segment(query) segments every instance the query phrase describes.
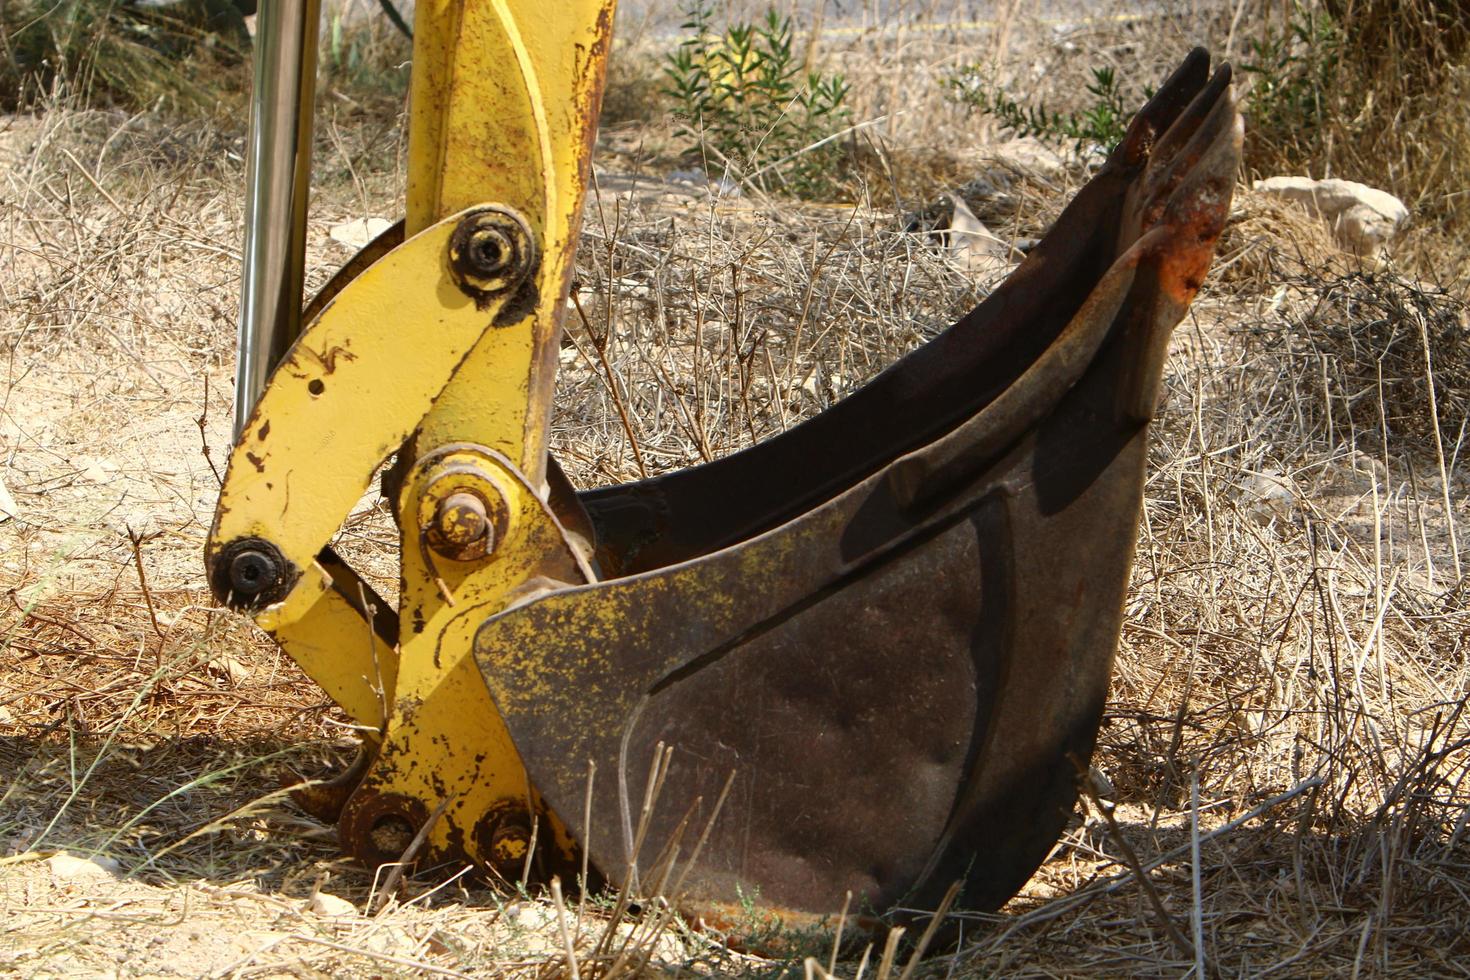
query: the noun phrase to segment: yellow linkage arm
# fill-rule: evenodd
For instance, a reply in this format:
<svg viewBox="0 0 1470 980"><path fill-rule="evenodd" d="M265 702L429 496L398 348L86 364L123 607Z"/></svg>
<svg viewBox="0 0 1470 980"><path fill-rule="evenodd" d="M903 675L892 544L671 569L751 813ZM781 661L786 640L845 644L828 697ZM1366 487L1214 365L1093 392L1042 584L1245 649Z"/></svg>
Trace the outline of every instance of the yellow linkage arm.
<svg viewBox="0 0 1470 980"><path fill-rule="evenodd" d="M421 444L474 441L506 454L536 486L543 479L546 431L556 368L557 338L580 224L614 7L612 0L473 2L431 0L417 5L408 176L407 230L410 234L444 216L484 200L500 201L522 210L544 236L536 291L543 300L515 331L490 331L423 422L419 436ZM512 65L527 82L524 91L505 84ZM527 151L533 145L546 148L540 156Z"/></svg>
<svg viewBox="0 0 1470 980"><path fill-rule="evenodd" d="M589 166L614 5L604 0L560 4L440 2L418 6L409 170L408 230L481 199L540 208L542 252L533 294L538 301L508 313L478 342L420 424L397 507L402 534L401 661L395 705L378 757L342 816L342 834L349 848L373 861L398 856L374 827L408 830L441 806L441 816L429 835L428 851L439 858L468 857L513 878L521 873L532 833L564 856L571 846L559 822L540 805L470 652L474 631L535 580L579 584L591 578L544 504L545 447L561 326ZM423 528L464 492L496 505L494 554L459 562L425 545ZM509 65L528 81L525 92L504 89ZM523 151L532 141L549 148L539 161ZM515 514L523 515L524 539L515 529Z"/></svg>
<svg viewBox="0 0 1470 980"><path fill-rule="evenodd" d="M281 640L299 639L306 649L282 644L360 725L380 727L397 665L390 638L373 633L366 616L316 559L368 487L378 466L403 443L506 300L495 300L484 310L458 283L447 259L456 230L472 224L513 224L502 213L471 210L445 220L399 246L352 281L303 333L273 376L231 455L206 553L213 590L228 604L253 610L260 625ZM435 342L423 342L421 331L433 332Z"/></svg>
<svg viewBox="0 0 1470 980"><path fill-rule="evenodd" d="M396 858L402 833L439 814L425 853L498 865L513 857L538 804L469 653L477 623L525 590L528 580L582 582L591 575L544 504L545 445L560 325L578 235L614 1L421 0L416 10L406 240L366 269L324 307L277 369L234 451L207 552L212 586L227 603L248 611L367 732L378 753L342 817L348 849L373 860ZM403 536L398 630L370 623L373 601L355 575L324 550L386 458L399 454L396 509ZM469 532L479 547L462 548L442 539ZM541 837L567 843L556 821Z"/></svg>

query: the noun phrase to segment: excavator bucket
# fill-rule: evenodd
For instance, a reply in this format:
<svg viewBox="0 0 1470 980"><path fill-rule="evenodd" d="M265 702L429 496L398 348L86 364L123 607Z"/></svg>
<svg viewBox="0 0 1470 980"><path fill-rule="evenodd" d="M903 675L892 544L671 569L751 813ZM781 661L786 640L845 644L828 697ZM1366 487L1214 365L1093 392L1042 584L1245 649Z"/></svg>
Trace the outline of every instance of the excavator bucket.
<svg viewBox="0 0 1470 980"><path fill-rule="evenodd" d="M745 895L773 908L828 915L851 893L866 908L934 907L952 882L963 880L962 906L994 909L1014 894L1042 861L1069 817L1103 711L1140 513L1147 443L1168 338L1200 285L1227 213L1238 162L1240 127L1225 68L1208 77L1206 56L1194 53L1139 115L1125 140L1019 269L971 313L841 403L777 437L724 459L655 479L582 494L607 579L544 596L491 618L476 632L475 657L534 783L603 870L617 877L720 812L683 889L696 906L738 910ZM673 752L657 773L662 801L635 840L652 759L663 745ZM588 759L611 778L594 780L590 826L582 822Z"/></svg>
<svg viewBox="0 0 1470 980"><path fill-rule="evenodd" d="M344 847L367 862L471 863L491 874L575 873L585 858L601 879L630 890L673 892L706 919L736 921L752 903L796 924L835 915L850 891L858 911L933 908L956 881L963 908L998 908L1033 874L1066 823L1102 717L1140 511L1148 441L1169 336L1200 287L1228 213L1242 139L1227 68L1194 51L1134 119L1125 138L1022 265L975 310L838 405L775 438L727 458L639 483L576 493L545 450L555 365L611 21L611 0L572 0L552 16L522 0L420 1L416 15L408 224L368 247L307 311L299 338L262 341L259 293L279 297L300 253L288 220L300 182L263 180L254 162L247 286L241 358L239 432L205 558L219 599L251 615L337 702L365 738L360 764L302 802L339 825ZM397 458L383 483L401 530L401 586L395 609L328 547L332 536L388 458ZM257 117L252 162L302 137L298 118ZM262 275L263 255L287 255L283 271ZM282 302L274 319L290 324L300 305ZM256 403L263 359L275 368Z"/></svg>

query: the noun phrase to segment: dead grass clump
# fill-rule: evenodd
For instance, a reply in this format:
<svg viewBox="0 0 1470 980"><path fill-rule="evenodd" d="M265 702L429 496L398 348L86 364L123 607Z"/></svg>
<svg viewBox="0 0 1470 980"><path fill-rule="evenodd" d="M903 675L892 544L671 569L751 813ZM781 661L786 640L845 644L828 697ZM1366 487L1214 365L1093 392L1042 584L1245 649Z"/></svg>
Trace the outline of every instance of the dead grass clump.
<svg viewBox="0 0 1470 980"><path fill-rule="evenodd" d="M107 855L126 869L156 881L218 874L230 841L252 853L252 822L272 799L272 787L292 779L292 764L309 769L334 731L322 728L329 705L270 644L209 606L197 589L150 588L146 572L131 585L94 594L56 590L43 581L8 590L0 625L0 761L8 775L0 812L0 862L11 855L62 848ZM21 544L29 546L36 533L22 526Z"/></svg>
<svg viewBox="0 0 1470 980"><path fill-rule="evenodd" d="M946 192L957 188L974 178L978 166L972 152L948 145L898 146L860 137L852 147L851 160L855 195L873 206L903 211L921 208Z"/></svg>
<svg viewBox="0 0 1470 980"><path fill-rule="evenodd" d="M211 108L227 90L240 93L248 83L247 61L250 42L242 16L228 0L212 4L180 3L170 6L123 3L118 0L20 0L0 6L0 106L9 110L24 109L55 93L59 87L69 88L88 105L113 105L135 110L164 102L177 110Z"/></svg>
<svg viewBox="0 0 1470 980"><path fill-rule="evenodd" d="M902 232L902 218L853 206L827 207L713 197L702 191L622 178L602 184L589 204L584 243L579 253L580 307L568 324L568 346L563 349L554 446L573 479L582 487L629 479L728 454L785 428L831 404L948 324L976 301L985 284L971 283L933 247L927 234Z"/></svg>
<svg viewBox="0 0 1470 980"><path fill-rule="evenodd" d="M1250 329L1264 349L1298 362L1303 373L1319 375L1306 389L1316 395L1302 399L1301 408L1330 443L1336 438L1367 447L1395 446L1432 452L1440 439L1458 452L1470 413L1470 307L1460 295L1389 272L1325 271L1285 276L1277 280L1288 293L1272 317Z"/></svg>
<svg viewBox="0 0 1470 980"><path fill-rule="evenodd" d="M1403 73L1403 81L1411 88L1432 89L1446 71L1458 63L1470 47L1470 3L1465 0L1324 0L1325 8L1338 24L1357 56L1370 66Z"/></svg>
<svg viewBox="0 0 1470 980"><path fill-rule="evenodd" d="M1277 283L1286 270L1301 271L1323 268L1342 260L1342 252L1328 224L1297 205L1238 186L1232 213L1217 246L1217 264L1210 272L1216 284L1226 284L1252 294L1259 294Z"/></svg>

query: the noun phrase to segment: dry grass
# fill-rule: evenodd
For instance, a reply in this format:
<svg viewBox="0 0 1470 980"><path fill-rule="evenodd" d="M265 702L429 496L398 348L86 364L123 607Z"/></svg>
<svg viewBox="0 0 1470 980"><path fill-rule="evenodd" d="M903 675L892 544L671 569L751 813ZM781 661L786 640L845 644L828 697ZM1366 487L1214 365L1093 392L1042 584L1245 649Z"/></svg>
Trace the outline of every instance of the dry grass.
<svg viewBox="0 0 1470 980"><path fill-rule="evenodd" d="M938 975L1106 975L1465 976L1470 953L1462 918L1470 887L1470 672L1464 574L1465 291L1352 268L1305 215L1243 194L1215 277L1175 337L1112 700L1095 764L1106 780L1025 892L997 915L955 914L963 940L920 968ZM0 759L12 775L0 797L0 969L45 974L569 976L569 943L581 977L636 972L771 975L802 964L737 955L691 932L655 903L625 924L612 899L583 907L455 881L407 880L376 913L333 917L321 891L373 909L382 883L339 857L331 832L296 812L279 787L343 761L345 731L316 688L240 620L211 608L198 563L213 496L227 438L240 210L239 124L177 127L166 117L58 105L0 122L1 474L22 512L0 529ZM908 226L907 213L986 166L972 126L929 79L966 48L959 39L918 32L864 34L831 55L850 60L872 119L903 93L915 110L869 128L875 170L847 206L798 206L753 195L723 199L628 172L663 165L655 123L611 128L578 269L585 321L569 325L554 445L579 485L611 483L725 454L820 410L947 323L986 292ZM316 158L323 189L313 208L309 279L318 284L348 253L324 235L333 222L392 211L401 183L401 129L394 102L329 101ZM1122 23L1089 29L1067 51L1017 20L1011 30L1059 78L1097 58L1129 59L1140 73L1175 55ZM976 213L1017 238L1039 232L1081 175L1024 176L997 196L972 187ZM391 578L393 538L367 509L346 533L356 560ZM42 859L55 848L115 859L117 874L79 876ZM862 942L845 946L836 972L855 974ZM881 972L881 939L864 975Z"/></svg>

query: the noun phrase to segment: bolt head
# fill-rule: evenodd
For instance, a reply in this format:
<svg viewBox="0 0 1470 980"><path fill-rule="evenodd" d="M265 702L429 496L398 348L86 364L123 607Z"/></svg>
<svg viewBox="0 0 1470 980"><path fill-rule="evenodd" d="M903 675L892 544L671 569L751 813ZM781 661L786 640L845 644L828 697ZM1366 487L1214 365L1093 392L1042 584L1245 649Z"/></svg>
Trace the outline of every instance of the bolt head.
<svg viewBox="0 0 1470 980"><path fill-rule="evenodd" d="M493 550L495 543L495 533L485 500L474 491L462 490L450 494L439 501L428 533L429 543L438 554L454 560L467 561L482 558Z"/></svg>
<svg viewBox="0 0 1470 980"><path fill-rule="evenodd" d="M499 274L506 270L513 258L513 245L502 229L491 226L475 229L468 238L464 254L466 266L477 275L488 278Z"/></svg>
<svg viewBox="0 0 1470 980"><path fill-rule="evenodd" d="M294 567L271 542L261 538L245 537L226 544L211 562L210 584L217 598L235 609L254 609L281 600L299 575Z"/></svg>
<svg viewBox="0 0 1470 980"><path fill-rule="evenodd" d="M243 598L253 598L274 585L279 579L280 571L279 567L272 557L260 551L242 551L232 558L229 568L231 587L236 594Z"/></svg>
<svg viewBox="0 0 1470 980"><path fill-rule="evenodd" d="M527 221L512 209L496 206L487 206L467 214L456 227L449 241L449 266L459 287L482 304L494 297L516 290L531 273L537 261L537 248L533 234Z"/></svg>
<svg viewBox="0 0 1470 980"><path fill-rule="evenodd" d="M530 846L530 829L518 824L511 824L496 829L492 836L489 852L485 857L493 867L507 877L519 874Z"/></svg>
<svg viewBox="0 0 1470 980"><path fill-rule="evenodd" d="M481 861L498 875L508 880L517 880L522 874L532 842L532 817L524 808L518 805L505 806L503 801L479 819L473 832Z"/></svg>

